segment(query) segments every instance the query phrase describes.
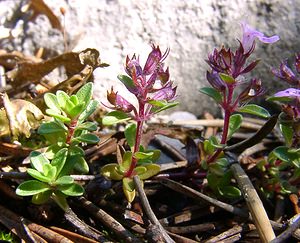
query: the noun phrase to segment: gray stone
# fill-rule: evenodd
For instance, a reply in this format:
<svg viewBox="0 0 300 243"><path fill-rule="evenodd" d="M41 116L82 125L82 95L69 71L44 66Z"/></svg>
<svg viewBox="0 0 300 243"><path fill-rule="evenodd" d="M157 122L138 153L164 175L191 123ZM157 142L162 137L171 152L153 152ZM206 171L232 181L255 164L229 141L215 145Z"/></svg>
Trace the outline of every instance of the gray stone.
<svg viewBox="0 0 300 243"><path fill-rule="evenodd" d="M256 56L263 60L251 75L261 78L269 89L269 93L273 93L280 86L280 82L270 73L270 67L277 67L282 59L293 57L294 53L300 50L299 34L300 30L300 0L250 0L246 1L234 0L167 0L163 1L155 0L142 0L138 1L130 0L91 0L87 1L75 0L44 0L57 16L61 16L59 8L63 6L66 10L65 24L69 37L70 47L74 50L82 50L88 47L97 48L101 53L101 59L105 62L111 64L108 68L96 70L95 77L97 97L103 98L111 85L117 86L115 90L122 88L116 76L123 72L124 61L127 54L131 55L135 53L140 54L140 58L145 61L148 53L151 49L149 44L153 42L160 45L161 49L172 48L166 62L170 69L171 77L178 86L180 105L175 109L188 111L200 116L205 110L216 114L217 110L212 100L198 92L199 88L207 85L205 74L208 67L204 60L214 47L219 47L223 44L227 47L237 47L236 38L240 37L241 32L239 23L245 19L250 25L268 35L280 35L281 41L272 45L257 43ZM63 38L60 32L52 29L48 19L40 15L34 23L30 22L26 24L26 19L17 25L21 15L15 21L12 26L12 17L21 1L1 0L0 5L1 24L9 28L24 27L25 31L12 41L2 42L2 48L18 49L32 55L38 47L46 47L51 54L64 52L64 45ZM120 93L126 93L125 89Z"/></svg>

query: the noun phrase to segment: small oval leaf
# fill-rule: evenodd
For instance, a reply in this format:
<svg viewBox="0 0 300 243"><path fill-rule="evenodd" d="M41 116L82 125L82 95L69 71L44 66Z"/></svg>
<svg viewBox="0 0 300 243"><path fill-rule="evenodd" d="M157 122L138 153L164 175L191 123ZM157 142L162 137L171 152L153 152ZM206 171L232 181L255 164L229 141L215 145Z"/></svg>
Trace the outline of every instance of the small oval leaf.
<svg viewBox="0 0 300 243"><path fill-rule="evenodd" d="M253 104L249 104L247 105L246 105L238 109L239 112L246 113L259 116L265 118L269 118L270 116L269 112L264 108L260 106Z"/></svg>

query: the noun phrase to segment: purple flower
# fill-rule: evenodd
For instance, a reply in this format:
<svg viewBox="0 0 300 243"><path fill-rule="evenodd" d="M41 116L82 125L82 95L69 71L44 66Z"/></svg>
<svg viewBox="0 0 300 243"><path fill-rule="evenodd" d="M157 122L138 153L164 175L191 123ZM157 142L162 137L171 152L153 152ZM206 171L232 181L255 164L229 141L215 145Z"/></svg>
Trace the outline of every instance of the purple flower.
<svg viewBox="0 0 300 243"><path fill-rule="evenodd" d="M288 89L281 91L278 92L273 95L276 97L288 97L293 98L300 97L300 89L292 88L288 88Z"/></svg>
<svg viewBox="0 0 300 243"><path fill-rule="evenodd" d="M152 96L151 100L160 100L173 101L176 97L176 93L177 85L176 87L172 87L172 82L170 82L166 84L166 85L159 89L154 93L153 94L153 98Z"/></svg>
<svg viewBox="0 0 300 243"><path fill-rule="evenodd" d="M217 71L213 71L211 72L207 71L206 76L206 77L208 81L212 87L219 91L224 91L226 89L226 85L224 81L220 78L219 73L215 72Z"/></svg>
<svg viewBox="0 0 300 243"><path fill-rule="evenodd" d="M242 40L242 44L244 48L245 53L246 52L251 49L251 48L253 45L256 37L257 38L262 42L265 43L273 43L278 41L279 40L279 36L275 35L270 37L266 37L263 33L256 30L248 25L247 23L243 22L242 21L241 25L243 32Z"/></svg>
<svg viewBox="0 0 300 243"><path fill-rule="evenodd" d="M108 107L108 108L117 110L122 111L126 113L130 113L131 111L135 109L134 106L123 97L116 92L113 91L113 88L111 88L110 94L107 90L107 100L114 106L112 107Z"/></svg>
<svg viewBox="0 0 300 243"><path fill-rule="evenodd" d="M278 70L274 68L271 69L272 73L279 78L287 82L292 85L296 85L294 86L300 85L300 80L292 70L287 65L287 59L280 64L280 66L279 70ZM295 65L296 69L299 74L300 67L299 58L299 57L298 55L296 56Z"/></svg>

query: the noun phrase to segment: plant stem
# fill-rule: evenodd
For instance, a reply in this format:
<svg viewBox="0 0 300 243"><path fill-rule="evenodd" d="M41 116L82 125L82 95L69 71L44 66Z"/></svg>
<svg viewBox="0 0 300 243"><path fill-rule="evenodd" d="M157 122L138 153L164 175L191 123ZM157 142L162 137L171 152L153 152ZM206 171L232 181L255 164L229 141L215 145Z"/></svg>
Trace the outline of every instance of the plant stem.
<svg viewBox="0 0 300 243"><path fill-rule="evenodd" d="M225 145L227 141L229 128L230 118L233 108L231 105L232 98L233 94L233 87L229 87L228 94L226 102L224 102L224 106L226 106L227 107L223 107L224 111L224 123L221 140L221 144ZM222 148L218 148L209 158L208 157L207 164L214 162L223 150Z"/></svg>
<svg viewBox="0 0 300 243"><path fill-rule="evenodd" d="M144 106L145 106L143 102L140 102L139 111L139 116L137 122L137 127L136 132L134 149L133 153L138 152L140 146L143 129L144 117ZM133 155L132 161L130 167L127 172L126 171L125 177L132 177L134 168L136 167L138 161Z"/></svg>
<svg viewBox="0 0 300 243"><path fill-rule="evenodd" d="M66 143L69 144L71 143L71 140L74 134L76 126L77 126L77 121L78 121L76 118L74 121L73 119L68 127L68 132L66 140Z"/></svg>

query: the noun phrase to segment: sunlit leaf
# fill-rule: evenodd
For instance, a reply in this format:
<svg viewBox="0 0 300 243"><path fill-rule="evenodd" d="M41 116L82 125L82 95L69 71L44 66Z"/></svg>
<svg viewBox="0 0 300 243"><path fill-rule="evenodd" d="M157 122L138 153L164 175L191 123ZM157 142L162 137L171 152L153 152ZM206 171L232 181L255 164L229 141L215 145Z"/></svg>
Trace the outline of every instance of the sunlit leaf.
<svg viewBox="0 0 300 243"><path fill-rule="evenodd" d="M41 125L38 130L38 133L41 134L50 134L58 132L65 132L67 131L66 127L61 126L59 123L52 121L51 122L43 123Z"/></svg>
<svg viewBox="0 0 300 243"><path fill-rule="evenodd" d="M103 125L112 125L117 123L126 121L130 119L130 117L125 113L121 111L112 111L105 115L102 120Z"/></svg>
<svg viewBox="0 0 300 243"><path fill-rule="evenodd" d="M153 176L158 174L160 171L160 166L156 164L146 164L148 165L144 165L142 166L146 168L146 171L142 173L138 173L139 176L141 180L145 180L148 179Z"/></svg>
<svg viewBox="0 0 300 243"><path fill-rule="evenodd" d="M111 164L104 165L101 169L101 174L106 177L112 180L121 180L123 177L124 176L119 173L118 172L117 168L119 165L115 163L111 163Z"/></svg>
<svg viewBox="0 0 300 243"><path fill-rule="evenodd" d="M94 122L85 122L81 124L76 127L76 130L84 130L93 131L97 130L97 124Z"/></svg>
<svg viewBox="0 0 300 243"><path fill-rule="evenodd" d="M61 113L60 105L57 99L56 95L55 95L51 93L47 93L44 95L44 99L47 106L49 108L57 113Z"/></svg>
<svg viewBox="0 0 300 243"><path fill-rule="evenodd" d="M93 88L93 84L92 82L88 82L88 83L84 85L80 88L76 94L76 96L77 96L80 103L87 105L91 99L92 98Z"/></svg>
<svg viewBox="0 0 300 243"><path fill-rule="evenodd" d="M79 156L75 156L77 157L76 161L74 165L74 169L79 172L85 174L89 172L89 166L85 159L83 158L85 157Z"/></svg>
<svg viewBox="0 0 300 243"><path fill-rule="evenodd" d="M65 164L67 157L68 153L68 149L67 148L63 148L59 150L55 155L52 161L51 160L51 165L55 167L56 167L56 178L59 175Z"/></svg>
<svg viewBox="0 0 300 243"><path fill-rule="evenodd" d="M122 181L123 183L123 191L126 197L128 202L130 203L134 200L135 196L135 188L134 183L132 178L125 177L125 179L124 177Z"/></svg>
<svg viewBox="0 0 300 243"><path fill-rule="evenodd" d="M31 166L35 169L40 172L43 172L43 168L44 164L49 164L50 162L43 154L37 151L34 151L30 153L30 158Z"/></svg>
<svg viewBox="0 0 300 243"><path fill-rule="evenodd" d="M29 180L22 183L18 186L16 190L16 194L20 196L29 196L33 195L50 190L50 187L46 184L42 182L34 180Z"/></svg>
<svg viewBox="0 0 300 243"><path fill-rule="evenodd" d="M68 196L80 196L84 193L84 189L81 185L74 183L73 184L67 185L60 185L57 187L58 189L59 190L64 194Z"/></svg>
<svg viewBox="0 0 300 243"><path fill-rule="evenodd" d="M229 128L228 135L228 139L230 139L235 132L239 129L242 123L242 117L243 119L242 115L238 114L235 114L231 116L229 122Z"/></svg>
<svg viewBox="0 0 300 243"><path fill-rule="evenodd" d="M282 133L284 137L286 143L289 147L292 143L292 140L294 135L294 131L292 127L288 124L280 124L279 126Z"/></svg>
<svg viewBox="0 0 300 243"><path fill-rule="evenodd" d="M78 119L79 124L80 123L87 119L97 108L99 104L99 102L95 100L91 100L88 104L87 106L81 114Z"/></svg>
<svg viewBox="0 0 300 243"><path fill-rule="evenodd" d="M245 113L246 113L259 116L265 118L269 118L270 116L269 112L264 108L260 106L253 104L250 104L243 106L237 110L240 112Z"/></svg>
<svg viewBox="0 0 300 243"><path fill-rule="evenodd" d="M131 148L133 148L135 144L136 134L136 124L134 123L132 123L127 125L124 132L126 140L128 144Z"/></svg>
<svg viewBox="0 0 300 243"><path fill-rule="evenodd" d="M47 183L51 182L51 178L48 178L47 176L40 172L34 169L28 168L27 171L28 174L34 178L42 182L46 182Z"/></svg>
<svg viewBox="0 0 300 243"><path fill-rule="evenodd" d="M227 198L231 198L235 199L241 197L241 192L237 187L231 186L226 186L222 187L219 187L218 190L220 194L221 195Z"/></svg>
<svg viewBox="0 0 300 243"><path fill-rule="evenodd" d="M231 76L224 73L219 73L220 78L226 83L228 84L232 84L236 82L236 80Z"/></svg>
<svg viewBox="0 0 300 243"><path fill-rule="evenodd" d="M56 186L57 185L66 185L71 184L75 181L74 180L71 176L63 176L59 178L55 181Z"/></svg>
<svg viewBox="0 0 300 243"><path fill-rule="evenodd" d="M97 135L90 133L86 133L88 134L83 134L79 136L74 138L74 139L71 140L73 141L77 141L84 142L90 144L94 144L99 142L99 137Z"/></svg>

